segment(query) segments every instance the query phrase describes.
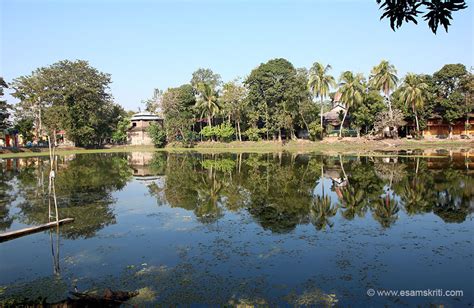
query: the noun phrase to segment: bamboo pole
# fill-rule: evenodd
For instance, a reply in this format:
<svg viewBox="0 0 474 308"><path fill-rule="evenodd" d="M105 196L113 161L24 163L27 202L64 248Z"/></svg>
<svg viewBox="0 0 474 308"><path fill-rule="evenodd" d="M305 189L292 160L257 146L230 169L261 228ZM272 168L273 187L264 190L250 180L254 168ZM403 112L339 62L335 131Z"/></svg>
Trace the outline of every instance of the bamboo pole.
<svg viewBox="0 0 474 308"><path fill-rule="evenodd" d="M14 231L12 231L0 234L0 242L4 242L10 240L26 235L38 232L56 226L67 223L73 222L75 218L67 218L51 222L37 226L30 227Z"/></svg>

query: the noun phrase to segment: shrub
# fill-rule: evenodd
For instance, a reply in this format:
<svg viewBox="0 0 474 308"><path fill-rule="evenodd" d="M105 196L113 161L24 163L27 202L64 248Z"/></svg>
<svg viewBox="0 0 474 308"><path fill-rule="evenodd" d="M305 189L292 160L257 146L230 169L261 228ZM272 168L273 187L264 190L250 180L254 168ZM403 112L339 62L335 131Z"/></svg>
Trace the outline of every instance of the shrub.
<svg viewBox="0 0 474 308"><path fill-rule="evenodd" d="M166 133L160 124L155 123L151 123L148 128L148 133L155 147L162 148L165 146L166 142Z"/></svg>
<svg viewBox="0 0 474 308"><path fill-rule="evenodd" d="M211 139L215 134L215 127L205 126L201 131L202 136L206 138L207 139Z"/></svg>
<svg viewBox="0 0 474 308"><path fill-rule="evenodd" d="M311 140L315 141L317 139L321 140L322 139L323 129L322 129L320 124L319 121L315 121L313 122L312 122L308 125L309 129L309 133L308 131Z"/></svg>
<svg viewBox="0 0 474 308"><path fill-rule="evenodd" d="M251 141L257 141L261 140L260 134L261 130L257 128L248 128L243 134Z"/></svg>
<svg viewBox="0 0 474 308"><path fill-rule="evenodd" d="M231 139L234 135L235 131L233 127L229 124L227 123L223 123L218 126L214 128L214 132L216 137L221 141L230 141Z"/></svg>

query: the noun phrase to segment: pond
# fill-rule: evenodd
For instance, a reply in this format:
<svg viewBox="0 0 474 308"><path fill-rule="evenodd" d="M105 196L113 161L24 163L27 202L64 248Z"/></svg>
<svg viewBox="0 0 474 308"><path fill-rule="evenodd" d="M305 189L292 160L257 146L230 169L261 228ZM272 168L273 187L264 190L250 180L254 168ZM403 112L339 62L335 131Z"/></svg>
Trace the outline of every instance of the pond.
<svg viewBox="0 0 474 308"><path fill-rule="evenodd" d="M434 304L449 307L472 306L474 298L473 258L474 164L466 152L440 157L395 156L383 157L277 153L269 154L137 153L86 154L57 157L55 187L60 218L72 217L76 220L70 224L0 243L0 303L20 303L44 301L54 303L64 300L73 291L103 293L105 289L128 291L139 290L139 295L129 300L130 304L260 305L372 306L425 305ZM50 168L49 158L1 159L0 186L0 232L46 223L48 219L48 176ZM427 292L422 296L399 296L378 294L380 290L463 291L449 297Z"/></svg>

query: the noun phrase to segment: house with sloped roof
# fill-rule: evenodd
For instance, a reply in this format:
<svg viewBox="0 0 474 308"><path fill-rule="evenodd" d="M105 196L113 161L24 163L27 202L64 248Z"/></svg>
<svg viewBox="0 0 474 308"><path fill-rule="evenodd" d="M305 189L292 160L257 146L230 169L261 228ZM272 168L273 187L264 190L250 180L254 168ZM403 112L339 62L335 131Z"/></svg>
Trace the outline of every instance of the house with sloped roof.
<svg viewBox="0 0 474 308"><path fill-rule="evenodd" d="M342 116L345 112L346 108L344 104L341 100L341 96L342 96L340 92L336 92L334 96L334 98L332 102L332 106L331 110L327 111L328 112L323 113L323 122L325 126L331 125L335 129L339 129L341 122Z"/></svg>
<svg viewBox="0 0 474 308"><path fill-rule="evenodd" d="M153 145L152 139L150 137L148 133L148 128L151 123L159 123L163 128L163 119L157 115L147 112L140 112L133 115L131 119L131 125L128 130L127 135L127 143L131 145Z"/></svg>

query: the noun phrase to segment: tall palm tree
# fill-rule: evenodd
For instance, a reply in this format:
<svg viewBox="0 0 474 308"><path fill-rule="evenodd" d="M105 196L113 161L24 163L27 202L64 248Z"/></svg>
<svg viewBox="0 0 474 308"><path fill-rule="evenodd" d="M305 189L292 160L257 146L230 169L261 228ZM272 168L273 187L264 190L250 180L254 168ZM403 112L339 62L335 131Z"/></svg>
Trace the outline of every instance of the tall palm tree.
<svg viewBox="0 0 474 308"><path fill-rule="evenodd" d="M393 117L392 108L390 98L390 92L396 88L398 82L397 71L394 65L390 64L387 60L382 60L379 65L372 68L370 79L370 83L372 87L383 92L389 108L389 114L391 119Z"/></svg>
<svg viewBox="0 0 474 308"><path fill-rule="evenodd" d="M220 106L218 102L218 94L209 84L205 83L200 83L198 86L199 98L195 105L197 109L201 110L201 112L207 116L208 125L212 128L212 119L220 110Z"/></svg>
<svg viewBox="0 0 474 308"><path fill-rule="evenodd" d="M407 105L411 105L412 110L415 117L417 133L420 131L419 125L418 114L418 110L423 108L425 101L425 96L428 85L422 81L420 77L412 73L408 73L405 78L401 88L401 98Z"/></svg>
<svg viewBox="0 0 474 308"><path fill-rule="evenodd" d="M362 74L355 74L350 71L346 71L340 76L339 91L341 94L341 100L346 106L340 128L339 136L342 137L342 133L343 125L349 109L353 105L361 103L363 98L364 88L363 84L364 78Z"/></svg>
<svg viewBox="0 0 474 308"><path fill-rule="evenodd" d="M330 87L335 87L336 83L334 77L328 74L329 71L332 67L329 65L324 66L324 65L316 61L311 68L309 72L309 80L308 85L310 89L315 96L320 98L321 104L320 109L321 107L320 113L321 129L323 129L323 103L324 99L329 93Z"/></svg>

